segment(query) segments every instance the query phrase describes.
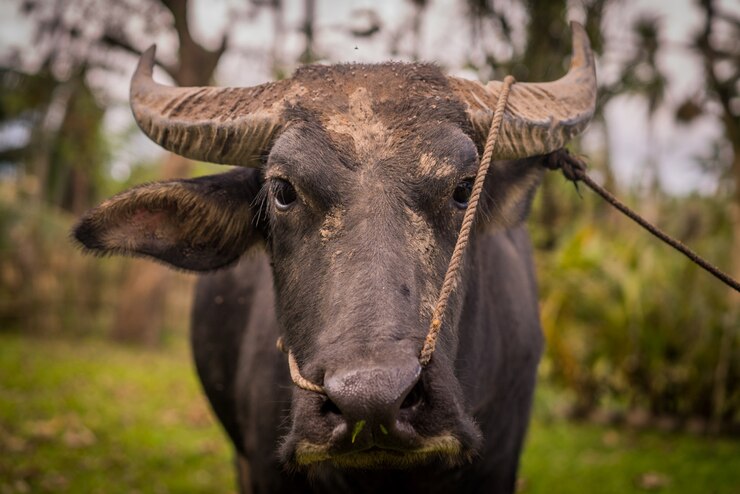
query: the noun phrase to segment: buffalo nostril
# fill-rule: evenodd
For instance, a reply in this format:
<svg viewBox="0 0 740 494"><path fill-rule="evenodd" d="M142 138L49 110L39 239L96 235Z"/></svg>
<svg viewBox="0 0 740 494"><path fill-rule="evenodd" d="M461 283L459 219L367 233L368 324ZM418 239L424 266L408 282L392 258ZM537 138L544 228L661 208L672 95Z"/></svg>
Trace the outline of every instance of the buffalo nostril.
<svg viewBox="0 0 740 494"><path fill-rule="evenodd" d="M416 358L408 358L404 355L403 359L383 359L379 357L364 365L342 368L326 374L324 381L324 388L326 392L326 399L321 408L327 412L326 417L331 412L336 417L340 416L352 424L362 420L372 423L390 423L396 418L401 408L401 404L405 401L418 382L421 372L420 364ZM416 391L410 399L411 406L418 401L421 391Z"/></svg>
<svg viewBox="0 0 740 494"><path fill-rule="evenodd" d="M325 416L330 414L337 415L343 415L340 409L331 399L327 397L320 407L320 411L321 415Z"/></svg>
<svg viewBox="0 0 740 494"><path fill-rule="evenodd" d="M401 410L404 410L416 407L423 401L424 391L422 381L418 380L416 383L406 396L401 404Z"/></svg>
<svg viewBox="0 0 740 494"><path fill-rule="evenodd" d="M410 290L407 284L402 284L400 288L400 292L407 300L410 296Z"/></svg>

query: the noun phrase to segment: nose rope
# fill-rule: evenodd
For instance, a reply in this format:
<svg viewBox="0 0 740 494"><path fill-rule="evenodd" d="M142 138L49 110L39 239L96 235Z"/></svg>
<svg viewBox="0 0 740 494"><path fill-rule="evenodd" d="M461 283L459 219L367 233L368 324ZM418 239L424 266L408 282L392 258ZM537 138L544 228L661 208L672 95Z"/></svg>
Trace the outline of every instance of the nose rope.
<svg viewBox="0 0 740 494"><path fill-rule="evenodd" d="M510 89L515 82L513 76L507 76L504 80L494 113L481 160L463 221L433 313L429 329L419 356L419 361L422 366L428 365L434 352L449 298L457 284L461 262L467 245L487 173L499 133ZM654 235L685 255L691 260L735 290L740 292L740 283L699 256L687 247L658 229L618 200L588 177L585 164L565 151L549 159L544 165L552 169L561 168L567 178L573 182L582 181L613 206L645 228ZM277 341L277 348L287 354L291 378L297 387L309 391L326 394L324 388L303 377L293 354L286 346L281 336Z"/></svg>
<svg viewBox="0 0 740 494"><path fill-rule="evenodd" d="M500 128L511 87L515 82L514 76L507 76L504 80L494 113L482 156L460 230L433 313L429 329L419 356L419 361L422 366L426 366L430 361L436 345L449 298L457 283L460 268L465 250L469 242L470 233L475 217L487 172L490 166L493 153L500 132ZM301 375L299 367L293 353L287 348L282 337L277 339L277 348L287 354L291 378L295 385L302 389L322 394L327 394L323 387L310 381Z"/></svg>
<svg viewBox="0 0 740 494"><path fill-rule="evenodd" d="M300 372L299 367L292 352L286 346L282 337L279 337L276 344L277 348L288 356L288 361L291 378L295 385L305 390L322 394L326 394L326 393L323 387L310 381L302 376Z"/></svg>
<svg viewBox="0 0 740 494"><path fill-rule="evenodd" d="M509 75L504 79L487 138L483 155L476 176L471 194L457 241L434 309L430 327L420 354L419 360L422 366L426 366L431 360L442 324L449 298L457 284L459 276L459 271L464 253L469 241L470 234L483 188L484 183L491 161L494 149L500 132L500 128L508 98L510 88L515 82L514 77Z"/></svg>

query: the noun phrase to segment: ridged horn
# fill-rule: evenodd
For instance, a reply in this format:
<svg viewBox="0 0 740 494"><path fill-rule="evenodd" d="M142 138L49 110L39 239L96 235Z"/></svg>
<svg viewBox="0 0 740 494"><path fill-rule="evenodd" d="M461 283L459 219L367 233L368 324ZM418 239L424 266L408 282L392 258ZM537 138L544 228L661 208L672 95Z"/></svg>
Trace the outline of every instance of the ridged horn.
<svg viewBox="0 0 740 494"><path fill-rule="evenodd" d="M290 97L291 81L287 80L263 84L254 87L236 88L194 87L171 87L158 84L152 77L156 46L152 45L142 56L131 81L130 94L131 107L137 124L148 137L166 149L187 158L214 163L257 167L280 125L279 113L286 98Z"/></svg>
<svg viewBox="0 0 740 494"><path fill-rule="evenodd" d="M573 53L570 68L567 74L556 81L544 83L516 83L511 88L498 142L494 155L494 159L514 159L549 153L562 147L571 139L584 130L594 114L597 88L593 55L585 29L578 22L571 22ZM480 143L485 142L495 106L503 83L496 80L484 85L475 81L449 77L452 88L459 99L466 104L469 116Z"/></svg>

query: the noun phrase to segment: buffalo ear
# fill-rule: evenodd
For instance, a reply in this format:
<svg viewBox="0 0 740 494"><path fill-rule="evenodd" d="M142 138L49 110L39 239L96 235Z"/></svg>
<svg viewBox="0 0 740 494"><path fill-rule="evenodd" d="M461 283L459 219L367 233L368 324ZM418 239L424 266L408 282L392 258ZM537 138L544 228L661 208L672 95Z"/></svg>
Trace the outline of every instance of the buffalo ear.
<svg viewBox="0 0 740 494"><path fill-rule="evenodd" d="M116 254L151 257L182 269L197 271L213 270L231 264L261 237L254 220L257 215L256 199L261 187L260 171L252 169L236 169L226 173L193 179L158 182L138 186L115 196L86 213L73 230L74 237L87 249L99 254Z"/></svg>
<svg viewBox="0 0 740 494"><path fill-rule="evenodd" d="M484 194L481 205L485 214L479 215L487 219L486 224L490 227L507 229L517 226L525 220L529 213L533 198L542 180L545 170L542 163L546 155L513 160L494 161L489 169L485 184Z"/></svg>

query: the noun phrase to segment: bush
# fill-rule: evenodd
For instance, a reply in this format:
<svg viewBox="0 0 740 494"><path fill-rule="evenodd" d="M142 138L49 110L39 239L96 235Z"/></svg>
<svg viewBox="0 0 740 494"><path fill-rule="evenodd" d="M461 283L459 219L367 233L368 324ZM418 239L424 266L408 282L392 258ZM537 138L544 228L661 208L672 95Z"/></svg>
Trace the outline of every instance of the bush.
<svg viewBox="0 0 740 494"><path fill-rule="evenodd" d="M38 333L70 332L87 333L106 326L105 320L113 303L113 288L120 275L119 262L113 259L102 260L83 255L70 239L69 231L73 223L73 217L56 209L23 198L12 184L4 183L0 192L0 327Z"/></svg>
<svg viewBox="0 0 740 494"><path fill-rule="evenodd" d="M558 247L538 255L542 319L548 345L542 372L545 378L574 391L576 411L584 415L605 404L622 410L639 409L655 414L721 420L736 428L740 418L740 357L734 341L740 326L740 307L731 302L729 289L685 258L622 216L597 210L589 192L582 214L570 215L571 225L562 229ZM731 231L724 204L716 199L694 197L685 199L653 197L639 201L635 209L652 211L661 227L675 234L707 258L721 266L730 266Z"/></svg>

